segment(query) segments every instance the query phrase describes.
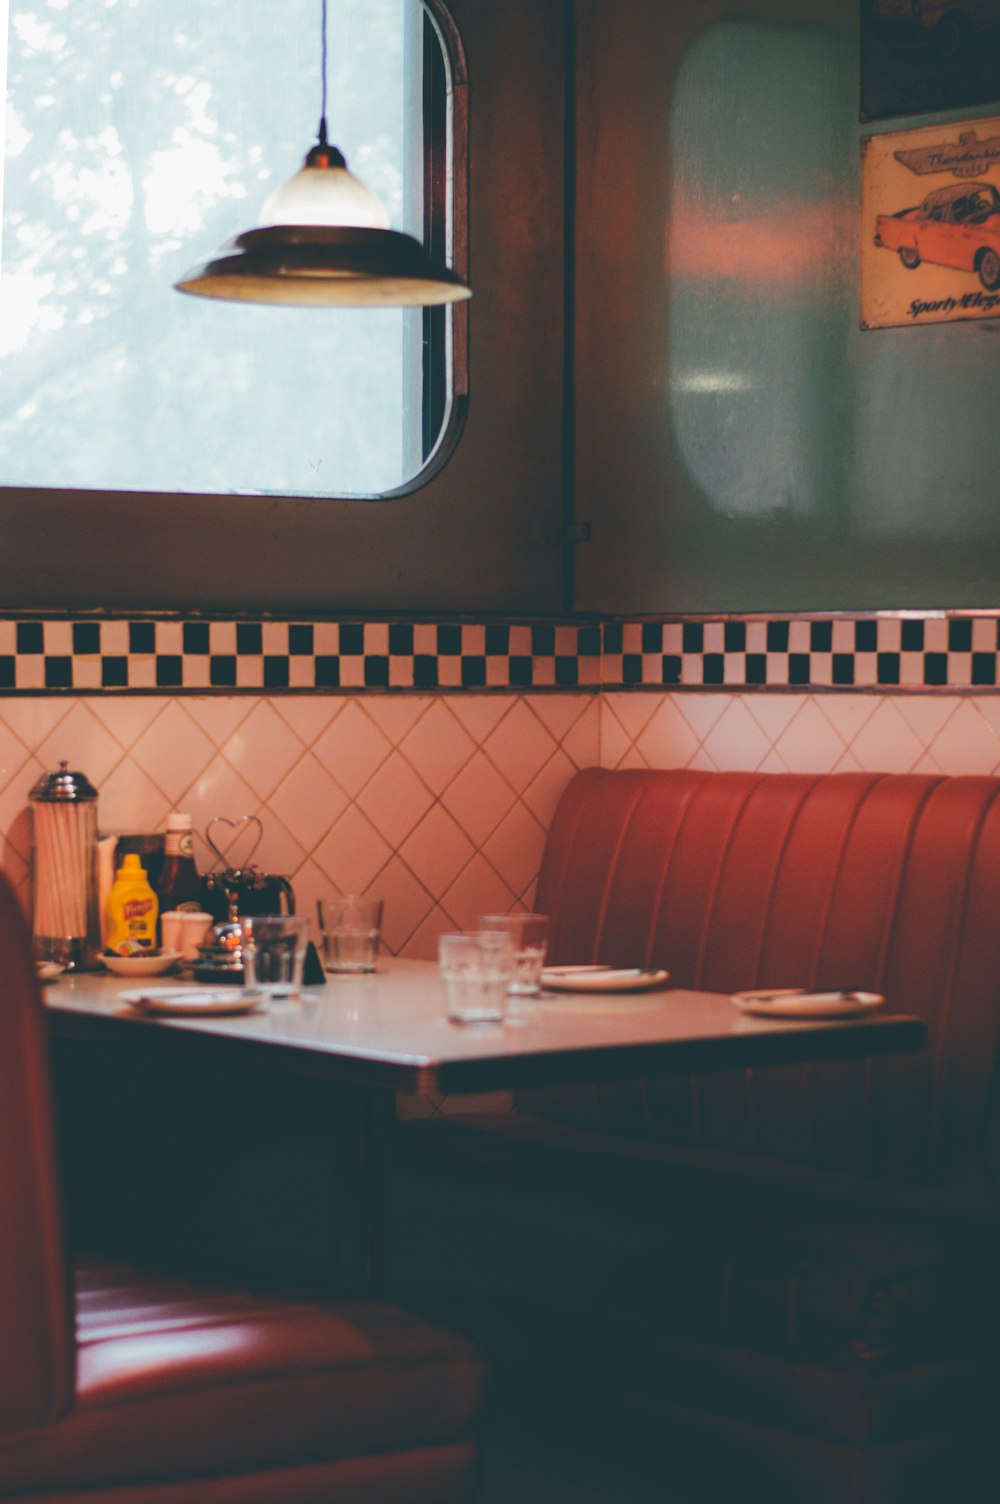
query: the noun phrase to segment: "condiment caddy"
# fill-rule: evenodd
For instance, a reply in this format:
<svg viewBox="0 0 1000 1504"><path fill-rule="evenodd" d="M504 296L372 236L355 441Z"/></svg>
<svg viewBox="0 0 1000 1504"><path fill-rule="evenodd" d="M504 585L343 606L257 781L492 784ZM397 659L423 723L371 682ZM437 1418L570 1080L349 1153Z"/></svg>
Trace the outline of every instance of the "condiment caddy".
<svg viewBox="0 0 1000 1504"><path fill-rule="evenodd" d="M43 775L31 789L32 835L32 917L35 957L39 967L73 971L95 967L101 961L120 974L153 975L183 964L192 967L196 980L243 982L242 919L246 916L295 912L295 893L288 878L259 871L252 862L264 830L257 815L234 821L219 816L209 822L204 838L220 866L200 876L194 858L191 814L173 811L167 818L164 837L97 837L97 791L83 773L70 771L64 760L56 772ZM156 856L156 872L144 859L147 852Z"/></svg>
<svg viewBox="0 0 1000 1504"><path fill-rule="evenodd" d="M221 923L227 923L235 914L241 917L281 913L295 914L295 897L292 885L286 877L259 871L252 861L263 835L262 821L256 816L244 816L236 822L219 816L210 821L205 832L206 842L220 866L201 878L202 906Z"/></svg>

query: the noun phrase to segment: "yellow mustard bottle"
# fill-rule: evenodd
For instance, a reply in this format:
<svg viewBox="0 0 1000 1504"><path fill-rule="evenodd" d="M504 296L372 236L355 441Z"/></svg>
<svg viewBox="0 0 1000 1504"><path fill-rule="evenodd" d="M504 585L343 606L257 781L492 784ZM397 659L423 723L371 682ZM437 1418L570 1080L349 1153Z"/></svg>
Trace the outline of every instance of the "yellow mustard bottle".
<svg viewBox="0 0 1000 1504"><path fill-rule="evenodd" d="M108 894L106 909L108 923L106 950L117 954L126 955L156 948L156 934L158 911L158 899L147 879L147 873L137 853L126 853L117 871L115 881Z"/></svg>

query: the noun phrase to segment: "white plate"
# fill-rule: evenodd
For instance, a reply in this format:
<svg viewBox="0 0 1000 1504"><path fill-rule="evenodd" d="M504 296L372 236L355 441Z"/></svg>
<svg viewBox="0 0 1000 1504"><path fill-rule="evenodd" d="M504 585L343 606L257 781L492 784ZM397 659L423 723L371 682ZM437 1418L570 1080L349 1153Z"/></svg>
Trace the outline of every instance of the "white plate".
<svg viewBox="0 0 1000 1504"><path fill-rule="evenodd" d="M114 955L102 955L100 959L105 967L114 974L128 978L158 975L163 974L172 969L181 958L181 952L170 950L152 954Z"/></svg>
<svg viewBox="0 0 1000 1504"><path fill-rule="evenodd" d="M808 992L795 989L769 989L733 994L733 1001L742 1011L760 1016L827 1019L841 1017L852 1017L871 1012L883 1006L885 999L881 994L861 991L822 991Z"/></svg>
<svg viewBox="0 0 1000 1504"><path fill-rule="evenodd" d="M193 1017L245 1013L258 1008L266 996L260 990L229 987L214 989L189 987L183 988L160 987L120 993L120 1001L142 1013Z"/></svg>
<svg viewBox="0 0 1000 1504"><path fill-rule="evenodd" d="M662 988L670 978L669 970L634 968L617 968L595 965L577 967L565 966L544 968L540 976L543 989L556 991L614 993L644 991Z"/></svg>

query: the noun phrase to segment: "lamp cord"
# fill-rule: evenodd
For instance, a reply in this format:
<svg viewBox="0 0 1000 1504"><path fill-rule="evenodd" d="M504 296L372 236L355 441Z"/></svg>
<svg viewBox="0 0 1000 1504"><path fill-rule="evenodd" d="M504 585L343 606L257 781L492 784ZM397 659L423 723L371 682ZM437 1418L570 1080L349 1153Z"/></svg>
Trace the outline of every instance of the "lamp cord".
<svg viewBox="0 0 1000 1504"><path fill-rule="evenodd" d="M321 145L325 147L328 143L327 126L327 0L321 0L321 113L318 138Z"/></svg>
<svg viewBox="0 0 1000 1504"><path fill-rule="evenodd" d="M305 160L305 167L338 168L346 168L346 161L338 148L329 144L327 126L327 0L322 0L321 7L321 115L319 124L317 145L311 149Z"/></svg>

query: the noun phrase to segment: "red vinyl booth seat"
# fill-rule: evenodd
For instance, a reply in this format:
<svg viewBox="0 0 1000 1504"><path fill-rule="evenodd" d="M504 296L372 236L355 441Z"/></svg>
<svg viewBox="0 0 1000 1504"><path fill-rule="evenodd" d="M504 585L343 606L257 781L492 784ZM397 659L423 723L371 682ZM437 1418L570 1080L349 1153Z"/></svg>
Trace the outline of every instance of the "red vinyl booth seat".
<svg viewBox="0 0 1000 1504"><path fill-rule="evenodd" d="M572 1110L553 1096L533 1100L549 1115L612 1125L617 1110L642 1137L926 1185L975 1187L992 1205L994 1184L986 1158L986 1114L1000 1032L1000 779L857 774L817 776L586 770L568 785L550 830L538 886L537 907L553 916L552 961L592 959L669 968L674 984L725 992L757 987L866 988L885 994L889 1007L922 1017L929 1033L926 1052L874 1062L748 1073L738 1082L709 1077L633 1092L627 1105L578 1098Z"/></svg>
<svg viewBox="0 0 1000 1504"><path fill-rule="evenodd" d="M453 1504L473 1498L477 1476L476 1429L484 1397L486 1360L471 1342L392 1305L358 1299L319 1303L99 1265L69 1271L64 1250L44 1018L23 918L6 881L0 876L0 1374L0 1499L46 1504L314 1504Z"/></svg>
<svg viewBox="0 0 1000 1504"><path fill-rule="evenodd" d="M885 993L888 1008L922 1017L928 1033L924 1051L884 1058L518 1093L512 1111L406 1124L399 1192L401 1225L411 1196L435 1207L436 1251L411 1245L395 1289L425 1308L461 1321L504 1351L507 1333L556 1353L579 1390L596 1396L598 1430L607 1427L612 1399L652 1422L656 1446L676 1460L676 1438L706 1442L700 1454L781 1499L881 1504L932 1496L982 1431L977 1419L1000 1403L1000 1206L994 1173L1000 1141L996 1068L1000 1025L1000 780L981 777L766 774L589 770L576 775L563 794L548 836L534 907L552 917L550 961L665 967L676 985L726 992L756 987L863 988Z"/></svg>

